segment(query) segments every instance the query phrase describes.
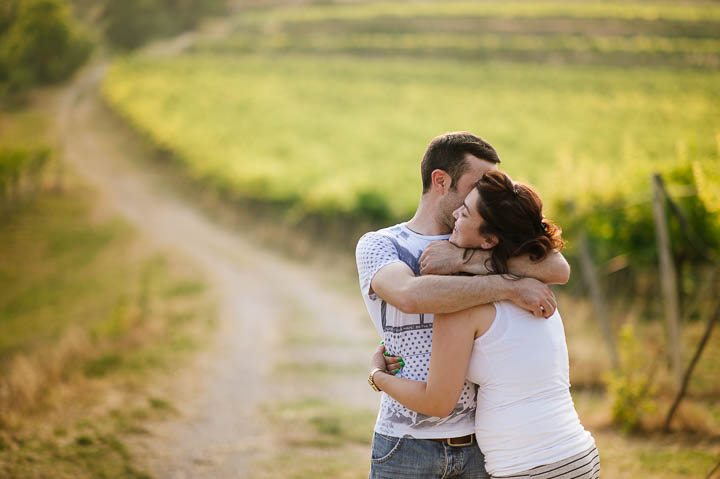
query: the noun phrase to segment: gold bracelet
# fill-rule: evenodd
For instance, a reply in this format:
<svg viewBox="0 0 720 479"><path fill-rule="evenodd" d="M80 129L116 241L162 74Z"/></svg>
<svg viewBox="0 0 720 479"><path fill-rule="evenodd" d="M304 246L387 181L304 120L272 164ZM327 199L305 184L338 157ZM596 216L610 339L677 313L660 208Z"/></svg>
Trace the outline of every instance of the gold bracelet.
<svg viewBox="0 0 720 479"><path fill-rule="evenodd" d="M375 384L374 379L374 374L379 371L386 372L385 369L381 368L374 368L370 373L368 378L368 382L369 384L375 391L379 392L382 390Z"/></svg>

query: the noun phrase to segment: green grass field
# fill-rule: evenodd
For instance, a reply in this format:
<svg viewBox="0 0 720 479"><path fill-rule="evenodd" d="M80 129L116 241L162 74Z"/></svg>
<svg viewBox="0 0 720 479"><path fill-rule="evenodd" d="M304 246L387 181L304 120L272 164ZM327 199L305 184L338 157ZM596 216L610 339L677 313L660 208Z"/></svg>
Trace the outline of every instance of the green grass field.
<svg viewBox="0 0 720 479"><path fill-rule="evenodd" d="M235 194L291 203L306 211L362 212L364 208L387 209L393 218L405 217L413 211L419 192L419 161L430 138L445 131L464 129L481 134L499 150L505 168L514 178L533 182L549 205L560 198L591 202L594 196L648 194L650 172L668 170L692 161L717 162L720 127L720 84L717 72L581 67L429 60L411 58L389 59L319 58L315 56L266 57L201 54L162 60L136 57L116 62L107 79L104 92L112 105L160 146L174 152L191 174Z"/></svg>
<svg viewBox="0 0 720 479"><path fill-rule="evenodd" d="M443 2L421 1L410 4L401 4L383 1L372 2L342 3L326 2L299 7L277 8L243 16L253 21L259 20L274 21L293 21L367 19L382 17L406 18L421 17L441 18L446 17L550 18L646 20L650 21L671 20L687 22L710 21L720 21L720 9L715 3L702 1L673 4L665 2L620 2L616 1L606 2L594 1L572 2L568 1L504 2L495 0L486 2L456 1Z"/></svg>
<svg viewBox="0 0 720 479"><path fill-rule="evenodd" d="M496 146L509 174L536 185L550 206L572 198L581 208L619 197L632 203L649 197L649 173L696 167L698 172L713 171L720 161L720 8L714 3L691 2L675 5L653 2L422 2L405 5L381 2L239 9L227 34L200 36L185 55L168 58L134 56L115 62L103 87L109 103L162 149L172 151L193 176L237 197L254 198L288 205L296 217L308 213L339 213L391 220L411 215L419 192L418 164L428 140L441 132L462 129L478 133Z"/></svg>

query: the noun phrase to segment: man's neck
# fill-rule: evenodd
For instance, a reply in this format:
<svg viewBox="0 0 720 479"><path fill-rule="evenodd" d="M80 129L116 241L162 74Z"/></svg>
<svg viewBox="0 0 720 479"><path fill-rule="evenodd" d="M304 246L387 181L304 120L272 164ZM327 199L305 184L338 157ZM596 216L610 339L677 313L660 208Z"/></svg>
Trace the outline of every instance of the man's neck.
<svg viewBox="0 0 720 479"><path fill-rule="evenodd" d="M448 227L442 224L438 223L437 218L438 218L437 205L431 203L424 198L422 198L414 216L405 224L409 229L416 233L427 236L437 236L451 233Z"/></svg>

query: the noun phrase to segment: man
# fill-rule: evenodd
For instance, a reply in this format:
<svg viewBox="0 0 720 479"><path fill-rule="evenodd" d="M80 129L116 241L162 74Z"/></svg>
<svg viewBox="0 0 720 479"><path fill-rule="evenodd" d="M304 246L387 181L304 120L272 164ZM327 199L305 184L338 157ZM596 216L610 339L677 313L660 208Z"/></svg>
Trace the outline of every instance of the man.
<svg viewBox="0 0 720 479"><path fill-rule="evenodd" d="M569 275L569 266L558 252L540 263L533 263L527 258L516 258L510 265L511 273L524 278L515 281L498 275L458 276L419 275L423 273L449 273L462 268L475 274L485 273L484 260L487 256L479 252L463 265L463 252L445 241L432 243L433 255L422 253L431 242L448 239L454 225L453 212L487 170L496 169L500 160L494 148L479 137L466 132L453 132L436 137L429 145L421 162L423 192L416 212L411 221L366 234L358 242L356 256L362 294L374 324L382 336L389 355L402 357L398 371L402 377L422 381L427 380L431 348L433 313L449 313L496 301L509 300L539 316L549 317L555 310L554 295L544 283L565 283ZM457 405L451 414L444 418L426 416L404 407L383 393L373 441L370 478L487 478L482 454L473 440L476 387L466 382Z"/></svg>

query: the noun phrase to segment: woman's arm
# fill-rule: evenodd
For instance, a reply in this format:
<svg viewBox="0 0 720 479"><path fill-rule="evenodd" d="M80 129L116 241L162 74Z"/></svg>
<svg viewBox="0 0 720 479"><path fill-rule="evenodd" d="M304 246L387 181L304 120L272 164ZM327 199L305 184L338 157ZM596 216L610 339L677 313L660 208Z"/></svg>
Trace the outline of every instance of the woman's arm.
<svg viewBox="0 0 720 479"><path fill-rule="evenodd" d="M436 274L444 275L461 272L476 275L489 275L486 265L486 261L490 256L489 251L475 250L468 250L456 246L446 240L431 242L424 250L420 258L421 275ZM570 278L570 267L563 255L557 251L552 251L542 260L537 262L533 261L526 255L509 258L508 267L511 274L522 277L531 277L548 284L565 284ZM469 255L467 261L465 255Z"/></svg>
<svg viewBox="0 0 720 479"><path fill-rule="evenodd" d="M374 382L379 388L408 408L430 416L445 417L452 412L461 393L467 371L475 337L485 332L494 319L495 309L492 304L479 306L455 313L436 315L434 320L432 350L429 373L427 382L414 381L397 377L381 372L375 373ZM373 367L384 368L385 363L382 354L385 346L381 346L375 354L372 363Z"/></svg>

